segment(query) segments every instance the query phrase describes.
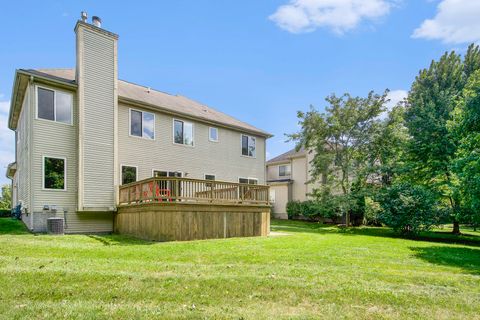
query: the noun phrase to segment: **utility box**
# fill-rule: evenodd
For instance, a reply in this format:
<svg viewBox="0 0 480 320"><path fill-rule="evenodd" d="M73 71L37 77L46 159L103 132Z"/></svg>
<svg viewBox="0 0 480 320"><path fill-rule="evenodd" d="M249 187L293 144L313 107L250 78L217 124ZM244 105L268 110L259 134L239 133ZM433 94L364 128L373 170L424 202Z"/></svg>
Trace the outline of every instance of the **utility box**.
<svg viewBox="0 0 480 320"><path fill-rule="evenodd" d="M57 235L63 235L64 233L64 219L62 218L56 217L52 217L47 219L47 232L48 234Z"/></svg>

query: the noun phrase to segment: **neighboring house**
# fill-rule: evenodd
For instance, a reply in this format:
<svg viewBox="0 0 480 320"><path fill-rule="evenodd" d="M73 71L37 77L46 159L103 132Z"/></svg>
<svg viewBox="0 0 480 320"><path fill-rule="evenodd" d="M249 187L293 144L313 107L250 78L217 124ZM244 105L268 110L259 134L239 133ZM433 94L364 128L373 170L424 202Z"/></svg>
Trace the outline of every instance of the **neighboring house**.
<svg viewBox="0 0 480 320"><path fill-rule="evenodd" d="M120 185L155 176L183 177L255 184L265 184L265 143L271 134L183 96L172 95L118 79L117 54L117 35L101 28L98 18L92 24L79 20L75 26L76 42L76 69L17 69L15 76L8 127L15 131L16 159L7 169L7 176L13 180L13 205L22 205L24 223L33 231L46 231L46 217L57 216L65 218L66 233L109 232L113 231L113 217L118 201L118 189Z"/></svg>
<svg viewBox="0 0 480 320"><path fill-rule="evenodd" d="M267 179L267 183L270 187L270 200L272 203L272 210L275 217L286 219L287 217L286 208L287 202L292 200L303 201L307 200L308 196L312 191L312 184L307 183L311 179L310 172L310 162L313 155L302 148L298 151L293 149L269 160L266 164Z"/></svg>

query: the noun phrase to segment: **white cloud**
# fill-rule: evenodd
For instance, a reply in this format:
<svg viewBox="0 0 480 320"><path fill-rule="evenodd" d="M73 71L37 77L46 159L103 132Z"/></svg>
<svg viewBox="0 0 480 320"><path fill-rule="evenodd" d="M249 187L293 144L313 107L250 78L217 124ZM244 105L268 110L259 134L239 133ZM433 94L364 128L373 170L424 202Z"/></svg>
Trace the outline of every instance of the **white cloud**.
<svg viewBox="0 0 480 320"><path fill-rule="evenodd" d="M318 28L328 28L338 34L342 34L357 27L362 20L373 20L387 15L394 4L400 0L292 0L288 3L277 8L276 12L268 18L275 22L279 27L292 33L311 32Z"/></svg>
<svg viewBox="0 0 480 320"><path fill-rule="evenodd" d="M388 112L392 110L397 104L405 99L408 95L408 91L404 90L393 90L388 93L387 97L390 101L385 104L386 110L377 117L380 119L386 119L388 115Z"/></svg>
<svg viewBox="0 0 480 320"><path fill-rule="evenodd" d="M440 40L445 43L456 44L472 42L476 42L480 40L480 1L476 0L442 0L438 5L436 14L434 18L423 21L420 27L415 30L412 37L417 38Z"/></svg>
<svg viewBox="0 0 480 320"><path fill-rule="evenodd" d="M10 107L10 102L6 101L0 101L0 113L5 114L7 114L8 115Z"/></svg>
<svg viewBox="0 0 480 320"><path fill-rule="evenodd" d="M408 91L404 90L393 90L389 92L387 98L390 100L386 105L388 111L392 110L398 103L405 99L408 95Z"/></svg>
<svg viewBox="0 0 480 320"><path fill-rule="evenodd" d="M15 157L14 150L14 132L8 128L8 114L9 110L10 102L6 101L0 101L0 159L0 184L9 183L9 180L5 176L6 171L5 171L8 164L14 161Z"/></svg>

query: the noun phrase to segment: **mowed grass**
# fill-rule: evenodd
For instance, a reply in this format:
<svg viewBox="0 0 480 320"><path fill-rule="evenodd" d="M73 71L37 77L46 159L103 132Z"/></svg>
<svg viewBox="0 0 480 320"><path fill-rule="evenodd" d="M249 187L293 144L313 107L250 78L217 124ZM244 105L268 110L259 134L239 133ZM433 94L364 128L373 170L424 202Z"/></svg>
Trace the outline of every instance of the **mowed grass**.
<svg viewBox="0 0 480 320"><path fill-rule="evenodd" d="M286 221L272 221L272 230L283 234L262 238L243 238L184 242L152 243L117 235L101 236L73 235L63 236L33 235L26 232L20 222L9 219L0 219L0 317L6 319L24 318L35 319L73 318L80 319L283 319L480 319L480 232L471 232L466 236L458 239L461 244L410 240L395 237L389 230L381 228L360 228L344 230L316 224ZM422 234L424 240L433 237L441 241L457 241L445 233Z"/></svg>

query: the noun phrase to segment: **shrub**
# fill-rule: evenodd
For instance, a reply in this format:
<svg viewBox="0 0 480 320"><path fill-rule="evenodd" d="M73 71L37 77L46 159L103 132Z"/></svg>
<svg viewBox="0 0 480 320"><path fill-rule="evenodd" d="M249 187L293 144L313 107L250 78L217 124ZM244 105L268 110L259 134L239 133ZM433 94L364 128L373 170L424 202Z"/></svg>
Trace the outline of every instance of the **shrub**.
<svg viewBox="0 0 480 320"><path fill-rule="evenodd" d="M415 235L422 231L430 229L433 226L438 224L441 219L441 212L438 208L438 203L434 194L424 187L417 185L412 185L405 183L401 183L380 191L376 198L381 208L378 218L384 224L403 234L408 234Z"/></svg>
<svg viewBox="0 0 480 320"><path fill-rule="evenodd" d="M286 208L288 217L290 218L299 217L303 217L307 218L311 220L316 220L319 218L326 218L335 220L336 218L340 216L339 211L333 205L333 201L322 201L308 200L303 202L299 201L289 201Z"/></svg>
<svg viewBox="0 0 480 320"><path fill-rule="evenodd" d="M0 209L0 217L10 217L12 216L11 211L10 209Z"/></svg>

